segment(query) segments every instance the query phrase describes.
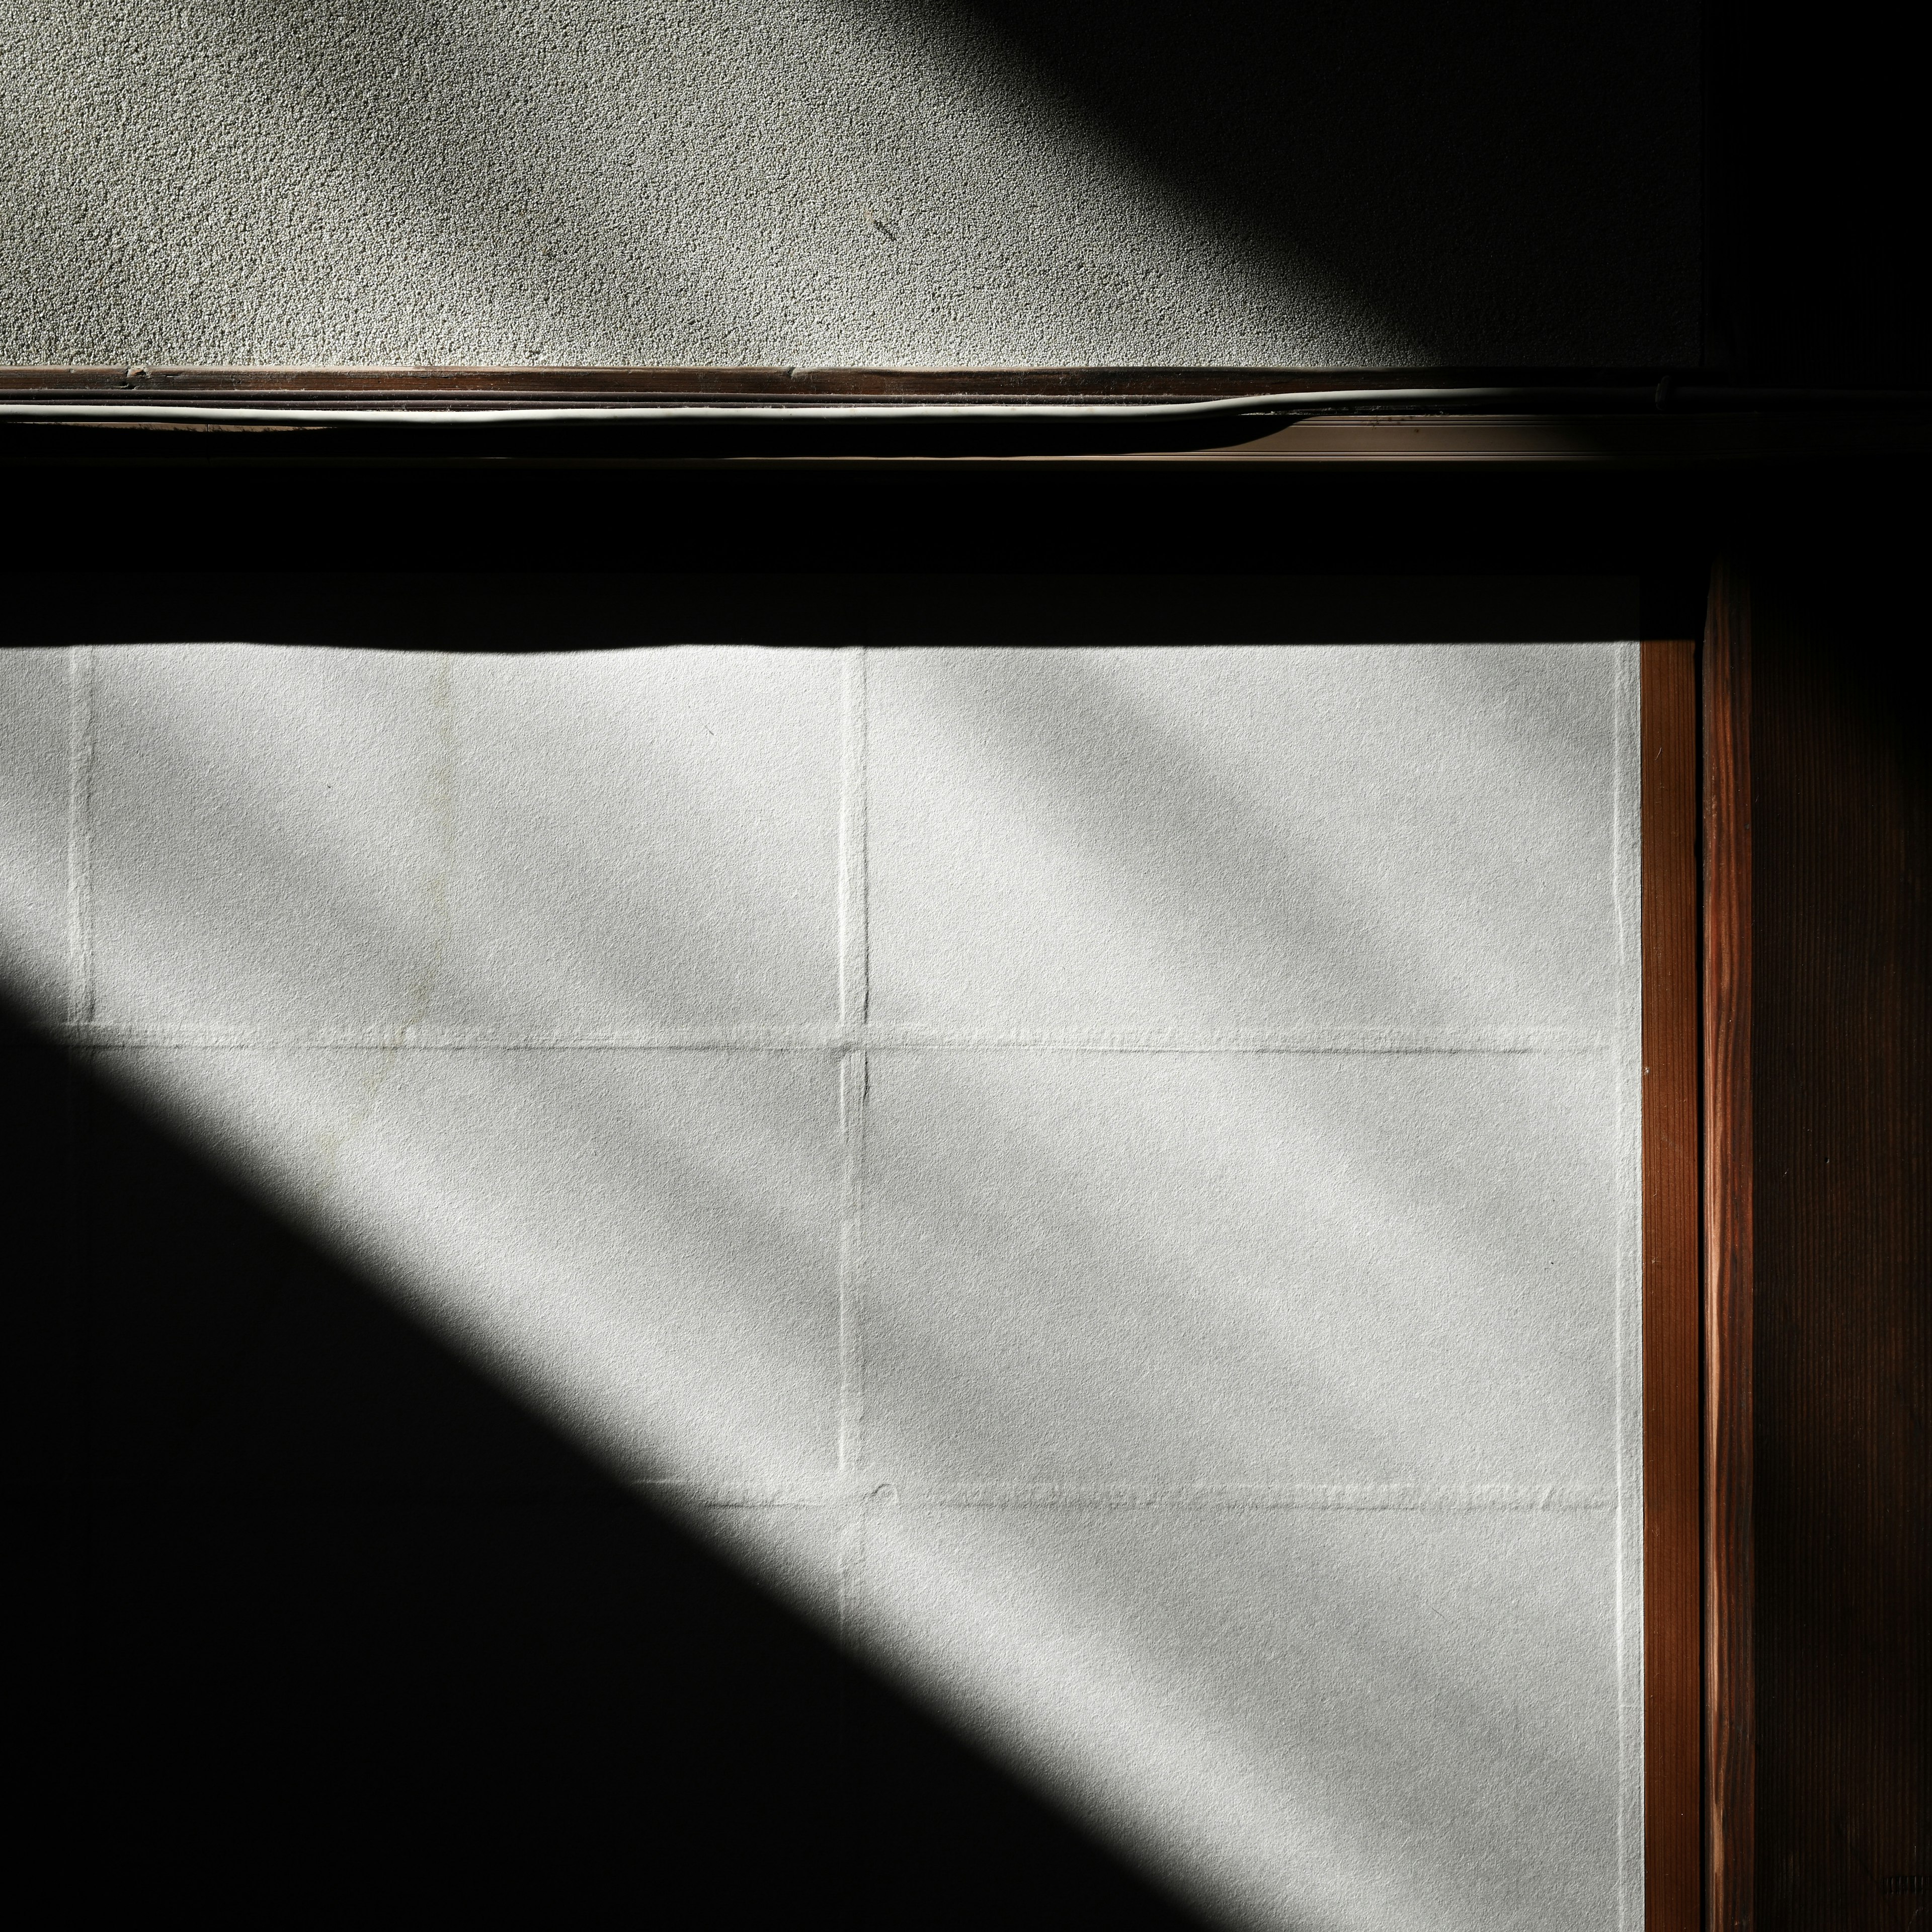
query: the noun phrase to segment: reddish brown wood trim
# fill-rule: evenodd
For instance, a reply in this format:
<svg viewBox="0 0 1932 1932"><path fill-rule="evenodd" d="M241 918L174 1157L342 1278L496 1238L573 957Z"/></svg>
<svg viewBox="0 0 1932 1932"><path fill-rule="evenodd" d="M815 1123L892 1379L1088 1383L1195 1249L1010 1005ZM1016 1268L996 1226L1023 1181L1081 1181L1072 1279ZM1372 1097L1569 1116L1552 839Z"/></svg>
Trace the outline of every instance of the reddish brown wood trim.
<svg viewBox="0 0 1932 1932"><path fill-rule="evenodd" d="M1750 650L1748 577L1737 561L1721 558L1713 569L1702 661L1704 1236L1703 1357L1705 1776L1708 1932L1749 1932L1754 1922L1755 1751L1753 1376L1754 1303L1752 1090L1750 1078L1752 862L1750 754Z"/></svg>
<svg viewBox="0 0 1932 1932"><path fill-rule="evenodd" d="M1665 640L1642 645L1642 1136L1646 1925L1648 1932L1698 1932L1702 1912L1701 1696L1697 905L1697 747L1694 644Z"/></svg>
<svg viewBox="0 0 1932 1932"><path fill-rule="evenodd" d="M1412 389L1418 386L1517 386L1593 393L1604 386L1601 371L1448 368L1358 371L1223 368L1095 368L923 370L693 367L330 368L0 368L0 398L202 400L292 406L304 403L392 406L412 401L481 407L516 404L610 405L696 401L760 403L866 399L949 402L979 400L1160 402L1352 388ZM1631 370L1624 385L1640 400L1647 398L1660 371Z"/></svg>

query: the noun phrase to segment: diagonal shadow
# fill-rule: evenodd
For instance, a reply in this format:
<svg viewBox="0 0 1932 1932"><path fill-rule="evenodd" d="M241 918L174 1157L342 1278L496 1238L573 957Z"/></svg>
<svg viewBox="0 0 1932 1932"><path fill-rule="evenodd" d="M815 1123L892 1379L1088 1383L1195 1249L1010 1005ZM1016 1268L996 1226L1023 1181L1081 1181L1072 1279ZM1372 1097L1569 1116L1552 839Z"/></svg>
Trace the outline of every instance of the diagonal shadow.
<svg viewBox="0 0 1932 1932"><path fill-rule="evenodd" d="M310 1506L319 1496L322 1501L327 1502L343 1480L339 1472L326 1468L315 1474L308 1490L297 1484L304 1508ZM124 1448L138 1459L146 1446L155 1441L166 1439L162 1432L150 1432L137 1425L122 1432L122 1438ZM399 1396L393 1387L379 1392L373 1408L388 1410L392 1415L410 1412L406 1393ZM279 1406L274 1407L274 1414L250 1421L250 1426L261 1426L267 1430L272 1444L274 1438L274 1431L281 1426L282 1414ZM225 1510L232 1514L235 1501L225 1490L215 1499L217 1515ZM142 1351L150 1361L165 1361L168 1357L165 1339L161 1346ZM305 1445L318 1440L328 1440L327 1433L311 1430L301 1433L300 1443ZM508 1502L512 1505L521 1508L526 1500L512 1482ZM259 1500L254 1489L244 1484L241 1502L244 1504ZM256 1332L244 1322L235 1330L245 1346L248 1336ZM493 1489L487 1499L489 1508L498 1508L504 1502ZM269 1484L262 1491L272 1499L284 1492ZM388 1495L383 1481L378 1479L374 1486L380 1498ZM205 1425L209 1406L204 1404L196 1412ZM296 1358L306 1360L309 1352L298 1346L292 1351ZM931 1916L922 1902L919 1915L922 1923ZM454 1573L451 1563L446 1563L437 1575ZM238 1364L236 1372L226 1379L232 1383L241 1380ZM280 1386L272 1377L267 1385L274 1388ZM1012 1916L1010 1910L1002 1910L1003 1916ZM460 1491L464 1488L460 1479L455 1486ZM436 1490L437 1484L434 1480L429 1486ZM291 1352L284 1346L280 1352L286 1354ZM404 1458L405 1466L413 1466ZM272 1455L269 1460L272 1465L274 1457ZM405 1497L405 1503L413 1498ZM301 1413L298 1405L295 1412ZM315 1496L310 1494L311 1489L316 1492ZM460 1466L458 1473L460 1478L461 1472ZM841 1759L842 1766L846 1760Z"/></svg>
<svg viewBox="0 0 1932 1932"><path fill-rule="evenodd" d="M91 1856L64 1883L109 1904L168 1900L266 1913L511 1911L568 1924L674 1909L709 1924L1186 1926L1188 1916L779 1604L460 1364L369 1286L8 1014L0 1014L9 1225L20 1269L10 1302L10 1515L51 1523L59 1559L42 1574L38 1625L13 1651L42 1731L25 1742L26 1761L67 1767L43 1796L51 1824L88 1830Z"/></svg>
<svg viewBox="0 0 1932 1932"><path fill-rule="evenodd" d="M1069 0L860 0L824 7L376 6L357 0L296 12L241 0L190 26L158 7L134 8L111 66L94 34L34 40L41 67L87 76L76 94L28 88L43 125L16 142L26 202L44 216L9 251L35 337L55 358L79 328L118 355L199 361L984 364L1184 362L1329 366L1688 364L1697 356L1700 224L1697 10L1658 0L1535 8L1521 0L1152 6ZM115 212L104 219L46 158L78 152ZM209 180L196 148L214 131L253 194Z"/></svg>
<svg viewBox="0 0 1932 1932"><path fill-rule="evenodd" d="M1689 362L1697 356L1698 120L1696 13L1656 0L1631 7L1594 0L1556 10L1501 0L1448 8L1427 0L1355 0L1348 6L1230 0L1182 8L1146 0L878 0L882 15L908 12L926 30L987 35L1010 50L1036 86L1066 99L1093 138L1132 154L1208 219L1224 224L1289 285L1311 278L1348 308L1359 331L1402 344L1392 361L1532 364Z"/></svg>

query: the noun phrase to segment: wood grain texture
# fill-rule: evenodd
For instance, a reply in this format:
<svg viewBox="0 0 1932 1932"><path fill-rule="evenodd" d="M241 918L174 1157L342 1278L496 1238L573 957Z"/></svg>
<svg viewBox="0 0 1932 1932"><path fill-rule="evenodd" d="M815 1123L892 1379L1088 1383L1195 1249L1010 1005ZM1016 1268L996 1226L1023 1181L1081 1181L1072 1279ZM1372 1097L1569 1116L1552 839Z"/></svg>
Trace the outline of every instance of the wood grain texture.
<svg viewBox="0 0 1932 1932"><path fill-rule="evenodd" d="M1900 551L1901 568L1870 554L1843 553L1834 571L1760 568L1754 586L1753 733L1756 1250L1757 1922L1768 1932L1920 1932L1932 1924L1932 824L1919 656L1924 628L1918 574Z"/></svg>
<svg viewBox="0 0 1932 1932"><path fill-rule="evenodd" d="M1648 1932L1699 1932L1702 1903L1700 1363L1697 730L1694 645L1689 640L1658 640L1642 646L1642 1107L1645 1780L1646 1925Z"/></svg>
<svg viewBox="0 0 1932 1932"><path fill-rule="evenodd" d="M1752 1090L1752 860L1750 714L1751 667L1749 578L1737 560L1721 557L1714 567L1702 662L1702 884L1704 1658L1706 1924L1709 1932L1749 1932L1753 1924L1756 1778L1754 1635L1754 1225Z"/></svg>

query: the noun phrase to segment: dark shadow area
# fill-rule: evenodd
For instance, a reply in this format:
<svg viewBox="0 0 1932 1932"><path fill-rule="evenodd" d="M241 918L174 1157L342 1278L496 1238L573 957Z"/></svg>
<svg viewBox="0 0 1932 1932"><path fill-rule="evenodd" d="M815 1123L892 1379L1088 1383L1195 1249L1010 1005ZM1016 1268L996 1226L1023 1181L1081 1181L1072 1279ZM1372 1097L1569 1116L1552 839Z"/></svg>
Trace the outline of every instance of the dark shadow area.
<svg viewBox="0 0 1932 1932"><path fill-rule="evenodd" d="M1606 576L1327 578L1189 574L1167 575L543 572L115 572L17 573L3 580L11 642L46 644L228 641L478 652L576 650L688 644L820 644L1302 643L1590 641L1634 638L1640 616L1635 580Z"/></svg>
<svg viewBox="0 0 1932 1932"><path fill-rule="evenodd" d="M1210 230L1272 259L1292 285L1298 269L1364 333L1394 338L1400 362L1643 364L1697 359L1700 200L1697 9L1659 0L1540 7L1506 0L1449 7L1424 0L1289 4L1236 0L1189 7L1084 0L932 0L934 16L987 26L1102 137L1148 166L1196 206Z"/></svg>
<svg viewBox="0 0 1932 1932"><path fill-rule="evenodd" d="M0 1016L9 1261L8 1508L20 1567L10 1592L12 1736L32 1778L22 1865L79 1916L174 1910L259 1920L580 1924L1180 1928L1197 1922L816 1631L538 1423L339 1263L10 1016Z"/></svg>
<svg viewBox="0 0 1932 1932"><path fill-rule="evenodd" d="M1924 1925L1932 1888L1932 770L1922 698L1924 625L1916 577L1874 552L1845 550L1826 568L1797 545L1781 554L1767 546L1754 567L1752 735L1756 1404L1757 1915L1768 1932L1856 1932Z"/></svg>
<svg viewBox="0 0 1932 1932"><path fill-rule="evenodd" d="M1918 226L1932 183L1932 148L1922 106L1922 24L1916 13L1881 0L1858 0L1826 17L1810 9L1753 6L1746 0L1703 0L1707 361L1754 382L1875 385L1923 381L1932 353L1932 325L1908 236Z"/></svg>
<svg viewBox="0 0 1932 1932"><path fill-rule="evenodd" d="M987 572L1075 582L1106 572L1185 581L1220 572L1312 578L1642 574L1648 636L1694 636L1700 624L1710 544L1754 497L1774 494L1826 520L1855 511L1862 529L1906 531L1900 511L1916 472L1876 465L1802 479L1734 475L1414 464L1201 470L1156 465L680 468L74 461L20 464L11 470L15 540L0 619L21 641L82 640L92 622L112 614L106 637L152 634L136 579L167 598L164 580L257 572L321 580L334 574L619 572L692 587L679 624L698 640L714 636L722 617L750 641L776 623L804 643L814 608L823 642L852 641L855 613L835 594L866 574L940 580ZM700 575L729 584L768 583L764 614L711 610L698 591ZM98 600L118 584L130 592L110 613Z"/></svg>

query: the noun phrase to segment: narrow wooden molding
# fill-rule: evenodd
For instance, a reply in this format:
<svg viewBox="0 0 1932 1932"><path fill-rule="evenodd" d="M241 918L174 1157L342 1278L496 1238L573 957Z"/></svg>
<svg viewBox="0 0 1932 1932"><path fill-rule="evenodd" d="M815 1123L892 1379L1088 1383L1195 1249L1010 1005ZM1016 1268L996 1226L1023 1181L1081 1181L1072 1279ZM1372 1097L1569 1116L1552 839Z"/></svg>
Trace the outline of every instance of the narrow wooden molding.
<svg viewBox="0 0 1932 1932"><path fill-rule="evenodd" d="M1646 408L1664 370L1649 368L1618 371L1554 368L1440 368L1352 370L1227 367L1100 367L914 369L728 367L433 367L409 368L45 367L0 368L0 398L217 402L392 407L411 403L483 408L516 405L896 401L1175 402L1340 388L1408 390L1420 386L1524 386L1579 402L1598 393Z"/></svg>
<svg viewBox="0 0 1932 1932"><path fill-rule="evenodd" d="M1713 568L1702 658L1704 1267L1703 1377L1705 1775L1708 1932L1750 1932L1754 1917L1755 1742L1753 1364L1754 1304L1751 1019L1750 620L1749 577L1738 560L1721 557Z"/></svg>
<svg viewBox="0 0 1932 1932"><path fill-rule="evenodd" d="M1697 763L1695 646L1688 640L1647 641L1642 646L1642 1105L1645 1820L1646 1932L1699 1932L1702 1906L1700 1354Z"/></svg>

